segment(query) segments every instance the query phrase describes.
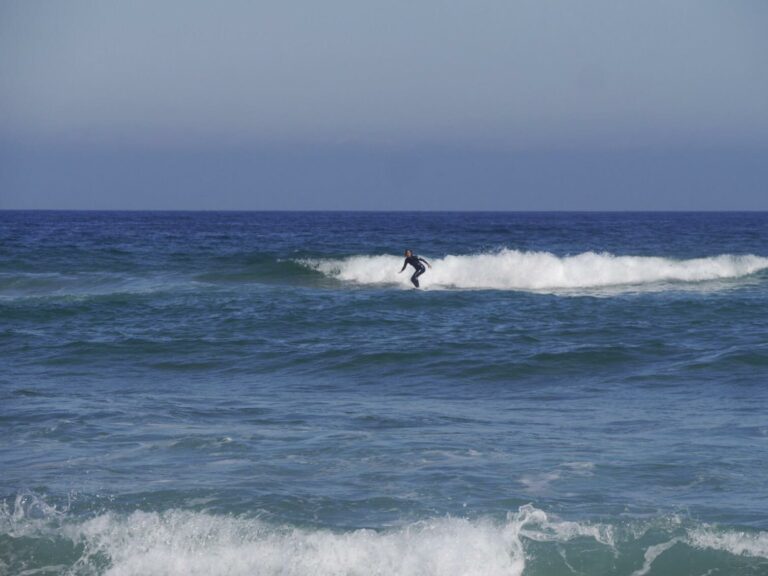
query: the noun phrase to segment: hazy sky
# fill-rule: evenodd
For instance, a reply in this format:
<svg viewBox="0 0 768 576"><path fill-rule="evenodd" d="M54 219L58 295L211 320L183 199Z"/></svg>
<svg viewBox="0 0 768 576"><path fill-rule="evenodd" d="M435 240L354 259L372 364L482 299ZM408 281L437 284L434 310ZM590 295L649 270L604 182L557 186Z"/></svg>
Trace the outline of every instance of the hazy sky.
<svg viewBox="0 0 768 576"><path fill-rule="evenodd" d="M77 1L0 0L0 208L325 209L768 209L768 1L590 1L327 1L319 2Z"/></svg>

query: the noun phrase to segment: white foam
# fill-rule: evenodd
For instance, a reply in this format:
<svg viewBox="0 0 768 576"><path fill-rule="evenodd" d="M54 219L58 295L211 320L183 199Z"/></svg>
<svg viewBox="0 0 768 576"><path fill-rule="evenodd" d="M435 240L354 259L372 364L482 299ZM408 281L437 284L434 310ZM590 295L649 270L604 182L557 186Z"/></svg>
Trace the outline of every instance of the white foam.
<svg viewBox="0 0 768 576"><path fill-rule="evenodd" d="M111 576L197 575L326 576L343 574L349 576L376 574L396 576L523 576L528 560L531 543L554 543L567 565L567 559L559 543L585 539L589 550L600 544L618 556L619 548L639 537L607 524L567 521L552 517L531 505L523 506L505 520L448 518L430 519L381 531L364 529L345 531L277 526L256 518L174 509L162 512L105 513L84 521L70 516L66 510L53 507L26 493L11 503L0 504L0 533L16 538L66 539L77 546L82 555L65 569L60 559L50 558L52 565L30 568L43 573L97 574ZM717 549L734 555L768 558L768 532L727 531L704 525L645 549L643 564L632 576L649 574L656 559L679 542L700 549ZM532 548L531 554L539 554L542 548Z"/></svg>
<svg viewBox="0 0 768 576"><path fill-rule="evenodd" d="M719 531L709 528L702 528L689 531L688 536L688 542L692 547L724 551L734 555L768 558L768 532Z"/></svg>
<svg viewBox="0 0 768 576"><path fill-rule="evenodd" d="M34 521L35 530L27 530L27 535L62 537L82 546L83 554L72 569L79 574L97 573L115 576L186 574L191 575L258 575L304 576L385 574L395 576L522 576L526 563L525 540L564 541L577 537L594 537L603 544L603 531L592 526L551 519L542 511L528 505L509 515L506 522L451 518L431 519L384 531L361 529L347 532L274 526L257 519L179 510L161 512L106 513L85 521L65 521L46 526L46 522ZM15 522L23 521L23 513L18 518L6 517Z"/></svg>
<svg viewBox="0 0 768 576"><path fill-rule="evenodd" d="M751 255L724 255L684 260L646 256L618 256L607 253L588 252L572 256L559 256L546 252L527 252L506 249L495 252L470 255L451 255L431 260L432 267L421 278L422 286L446 288L550 291L621 286L637 286L669 282L698 282L742 277L768 268L768 258ZM301 264L338 280L365 285L395 284L408 287L411 268L398 275L404 259L389 255L360 256L341 259L299 260Z"/></svg>
<svg viewBox="0 0 768 576"><path fill-rule="evenodd" d="M644 554L644 563L642 567L631 574L631 576L645 576L650 570L654 561L663 553L671 548L678 543L679 539L673 539L673 540L648 547Z"/></svg>
<svg viewBox="0 0 768 576"><path fill-rule="evenodd" d="M552 517L529 504L508 515L506 520L448 518L430 519L385 530L338 531L273 525L255 518L175 509L162 512L107 513L85 520L70 517L66 508L58 509L31 494L21 494L12 505L7 501L0 504L0 533L16 538L65 539L80 547L81 556L66 569L59 559L51 558L52 565L32 569L43 573L102 574L110 576L167 575L220 575L305 576L386 574L393 576L523 576L530 556L539 548L528 546L533 543L554 543L567 566L568 562L560 543L586 538L589 550L597 544L618 555L620 548L644 535L649 526L640 524L638 534L606 524L568 521ZM699 549L713 549L739 556L768 558L768 533L726 530L704 524L645 549L643 563L631 576L649 575L656 560L678 542ZM664 521L665 532L676 532L677 520L670 527Z"/></svg>
<svg viewBox="0 0 768 576"><path fill-rule="evenodd" d="M450 519L423 522L385 533L368 530L338 533L325 530L275 529L259 521L179 511L172 511L163 514L138 512L123 518L107 514L68 529L70 539L84 543L90 555L97 554L110 558L111 568L105 573L111 576L166 574L209 575L215 574L242 575L257 574L291 576L295 575L368 574L415 575L521 575L525 564L522 547L515 530L485 522Z"/></svg>
<svg viewBox="0 0 768 576"><path fill-rule="evenodd" d="M563 542L577 538L588 537L599 543L612 548L616 545L613 527L603 524L582 523L562 520L552 520L542 511L528 505L520 508L516 516L526 518L523 522L517 522L520 527L520 533L525 539L541 542ZM510 517L510 521L516 518Z"/></svg>

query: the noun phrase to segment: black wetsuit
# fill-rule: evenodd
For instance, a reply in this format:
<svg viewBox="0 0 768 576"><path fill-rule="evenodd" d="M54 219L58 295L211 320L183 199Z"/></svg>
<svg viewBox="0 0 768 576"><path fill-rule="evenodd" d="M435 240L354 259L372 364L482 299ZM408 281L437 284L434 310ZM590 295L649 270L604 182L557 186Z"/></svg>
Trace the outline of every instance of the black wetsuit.
<svg viewBox="0 0 768 576"><path fill-rule="evenodd" d="M405 267L409 264L415 268L415 271L411 277L411 281L415 287L419 287L418 277L426 271L426 269L423 263L427 263L427 261L415 255L410 256L406 257L401 272L405 269Z"/></svg>

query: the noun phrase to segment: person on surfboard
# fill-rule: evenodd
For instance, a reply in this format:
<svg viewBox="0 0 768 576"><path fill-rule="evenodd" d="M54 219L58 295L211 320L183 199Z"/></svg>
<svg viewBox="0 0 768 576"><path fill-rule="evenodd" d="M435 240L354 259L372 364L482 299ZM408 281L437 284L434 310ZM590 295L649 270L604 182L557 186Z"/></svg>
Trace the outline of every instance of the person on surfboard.
<svg viewBox="0 0 768 576"><path fill-rule="evenodd" d="M415 271L411 277L411 281L417 289L420 287L418 277L426 271L424 264L431 268L431 265L424 259L417 256L410 250L405 250L405 260L402 269L397 273L402 273L409 264L415 268Z"/></svg>

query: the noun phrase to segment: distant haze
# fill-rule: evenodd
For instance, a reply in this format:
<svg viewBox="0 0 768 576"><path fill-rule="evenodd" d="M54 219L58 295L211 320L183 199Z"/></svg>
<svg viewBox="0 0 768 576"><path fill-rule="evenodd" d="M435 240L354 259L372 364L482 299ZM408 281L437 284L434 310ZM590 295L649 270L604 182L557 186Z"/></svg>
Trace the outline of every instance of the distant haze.
<svg viewBox="0 0 768 576"><path fill-rule="evenodd" d="M762 0L725 2L695 0L634 2L554 1L400 2L387 2L7 1L0 5L0 208L206 209L768 209L768 3Z"/></svg>

